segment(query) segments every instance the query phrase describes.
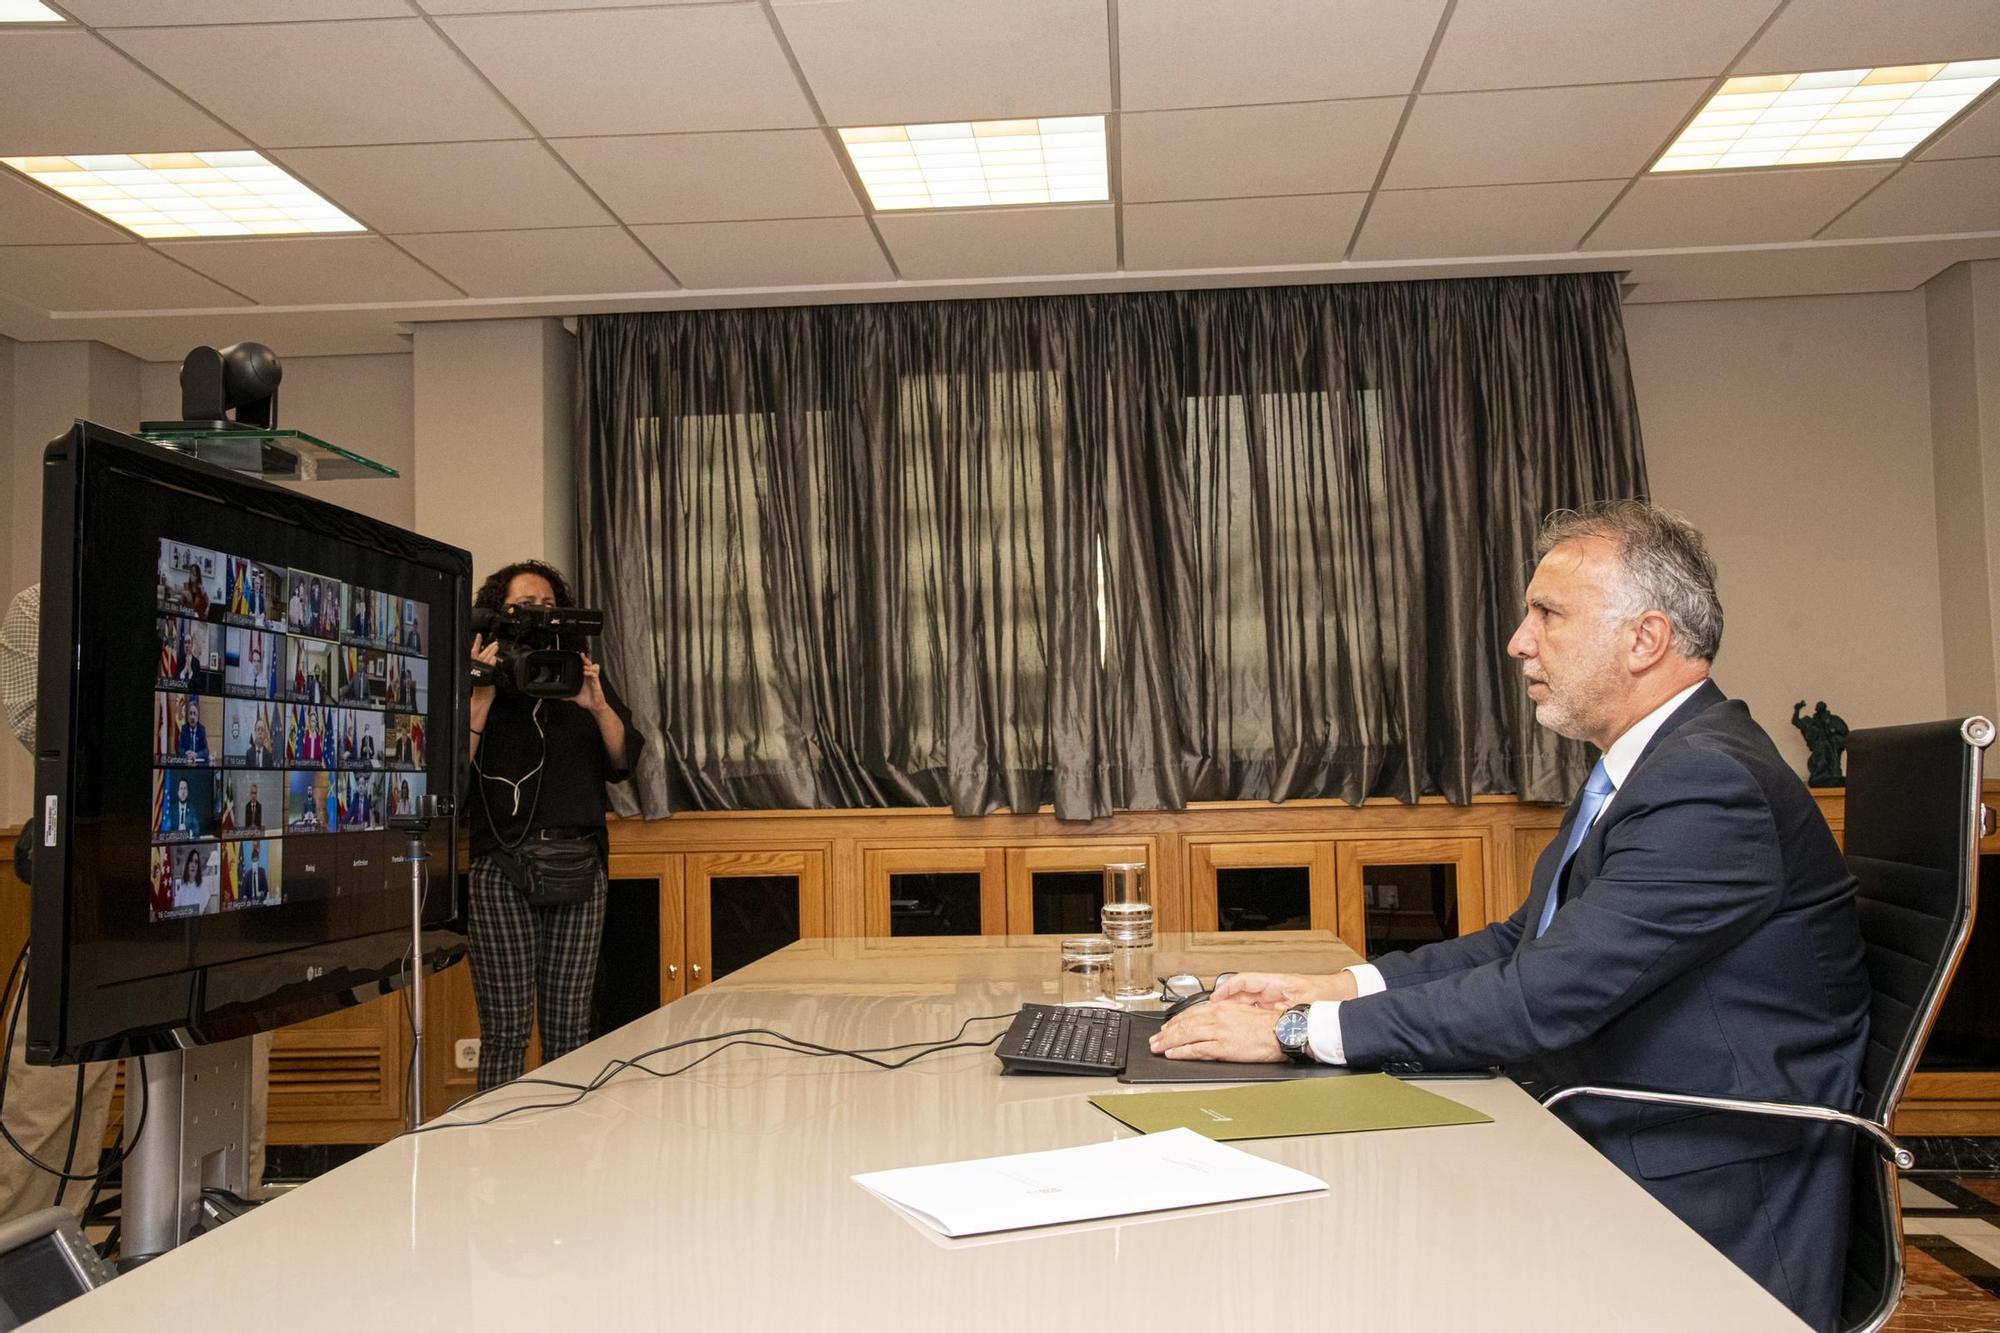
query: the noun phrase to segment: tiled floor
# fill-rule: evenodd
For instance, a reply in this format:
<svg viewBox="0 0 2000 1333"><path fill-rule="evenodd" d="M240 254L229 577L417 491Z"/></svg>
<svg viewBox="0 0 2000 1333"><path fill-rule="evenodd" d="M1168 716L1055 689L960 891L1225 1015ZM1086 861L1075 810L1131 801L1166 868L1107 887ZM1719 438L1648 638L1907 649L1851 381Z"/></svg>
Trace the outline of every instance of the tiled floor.
<svg viewBox="0 0 2000 1333"><path fill-rule="evenodd" d="M1886 1328L1894 1333L2000 1333L2000 1176L1914 1173L1901 1181L1906 1245L1906 1282L1904 1298Z"/></svg>

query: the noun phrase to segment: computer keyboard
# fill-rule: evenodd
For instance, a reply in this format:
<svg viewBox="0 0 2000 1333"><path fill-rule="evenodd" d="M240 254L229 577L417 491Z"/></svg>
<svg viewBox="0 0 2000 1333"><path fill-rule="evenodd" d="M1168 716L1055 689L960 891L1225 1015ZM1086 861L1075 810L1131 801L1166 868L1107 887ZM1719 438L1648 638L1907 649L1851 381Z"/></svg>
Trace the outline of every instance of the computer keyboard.
<svg viewBox="0 0 2000 1333"><path fill-rule="evenodd" d="M1118 1074L1125 1068L1128 1014L1111 1009L1025 1004L995 1050L1005 1073L1046 1073L1100 1075Z"/></svg>

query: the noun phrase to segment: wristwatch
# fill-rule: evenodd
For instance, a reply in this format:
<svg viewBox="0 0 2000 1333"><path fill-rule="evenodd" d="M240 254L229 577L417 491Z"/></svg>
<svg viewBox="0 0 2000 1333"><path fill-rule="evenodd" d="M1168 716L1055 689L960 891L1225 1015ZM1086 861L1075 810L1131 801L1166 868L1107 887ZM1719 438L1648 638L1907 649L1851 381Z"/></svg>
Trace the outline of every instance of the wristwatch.
<svg viewBox="0 0 2000 1333"><path fill-rule="evenodd" d="M1293 1062L1310 1063L1313 1059L1308 1040L1309 1023L1308 1019L1309 1005L1301 1004L1287 1009L1278 1018L1275 1030L1275 1038L1282 1052Z"/></svg>

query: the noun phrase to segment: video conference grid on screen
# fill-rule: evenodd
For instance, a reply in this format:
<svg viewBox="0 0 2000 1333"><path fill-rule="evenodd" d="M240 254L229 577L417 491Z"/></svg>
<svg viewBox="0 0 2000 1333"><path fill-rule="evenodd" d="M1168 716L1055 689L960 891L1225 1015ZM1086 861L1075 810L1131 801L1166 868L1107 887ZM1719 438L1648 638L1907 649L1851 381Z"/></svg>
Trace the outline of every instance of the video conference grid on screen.
<svg viewBox="0 0 2000 1333"><path fill-rule="evenodd" d="M331 877L316 870L335 861L340 835L386 829L389 818L414 810L426 787L429 605L425 602L175 541L161 540L158 566L159 652L155 683L149 920L158 921L282 903L328 893ZM300 891L286 896L287 861Z"/></svg>

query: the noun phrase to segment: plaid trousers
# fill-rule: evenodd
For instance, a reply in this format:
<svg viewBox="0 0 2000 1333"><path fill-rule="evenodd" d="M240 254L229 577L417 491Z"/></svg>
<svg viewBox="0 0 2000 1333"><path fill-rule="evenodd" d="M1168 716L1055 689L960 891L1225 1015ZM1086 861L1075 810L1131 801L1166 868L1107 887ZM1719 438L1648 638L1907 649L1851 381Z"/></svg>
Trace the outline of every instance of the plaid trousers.
<svg viewBox="0 0 2000 1333"><path fill-rule="evenodd" d="M609 887L601 867L592 896L572 905L532 908L498 862L484 855L474 860L470 869L469 950L475 1001L480 1025L480 1049L477 1082L480 1091L522 1075L532 1010L538 1018L543 1063L556 1059L588 1041L593 996Z"/></svg>

